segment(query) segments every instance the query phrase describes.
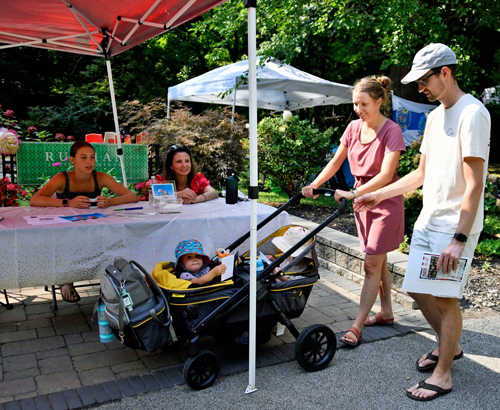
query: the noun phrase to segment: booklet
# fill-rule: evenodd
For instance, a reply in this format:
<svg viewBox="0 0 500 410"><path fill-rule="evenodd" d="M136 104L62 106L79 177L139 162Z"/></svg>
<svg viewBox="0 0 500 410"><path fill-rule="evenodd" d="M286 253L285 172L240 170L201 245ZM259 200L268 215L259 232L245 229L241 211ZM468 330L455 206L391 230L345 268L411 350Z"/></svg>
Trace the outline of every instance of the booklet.
<svg viewBox="0 0 500 410"><path fill-rule="evenodd" d="M61 216L59 217L63 219L72 222L87 221L85 220L103 218L109 216L104 214L98 213L93 213L91 214L85 214L69 216Z"/></svg>
<svg viewBox="0 0 500 410"><path fill-rule="evenodd" d="M443 269L437 270L437 264L440 254L435 252L429 252L417 249L410 249L410 252L402 290L408 292L420 293L446 297L457 297L462 286L462 282L466 277L471 265L471 259L463 257L459 259L457 269L444 274Z"/></svg>
<svg viewBox="0 0 500 410"><path fill-rule="evenodd" d="M234 270L237 265L238 257L238 253L237 251L236 254L229 255L218 259L220 262L227 267L227 269L225 273L221 275L221 281L224 281L232 278L234 273Z"/></svg>

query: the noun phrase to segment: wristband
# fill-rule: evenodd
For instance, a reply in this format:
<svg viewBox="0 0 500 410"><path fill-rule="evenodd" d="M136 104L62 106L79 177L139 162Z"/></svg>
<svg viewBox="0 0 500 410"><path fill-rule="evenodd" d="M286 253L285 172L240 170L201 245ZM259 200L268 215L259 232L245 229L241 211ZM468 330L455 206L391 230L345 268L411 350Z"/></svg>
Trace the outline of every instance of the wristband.
<svg viewBox="0 0 500 410"><path fill-rule="evenodd" d="M465 234L461 233L455 233L453 237L458 241L463 243L467 242L468 237Z"/></svg>
<svg viewBox="0 0 500 410"><path fill-rule="evenodd" d="M356 188L352 188L354 189L351 189L352 194L353 192L354 198L354 199L358 198L359 194L357 189Z"/></svg>
<svg viewBox="0 0 500 410"><path fill-rule="evenodd" d="M204 202L208 201L207 200L206 195L205 194L201 194L204 198Z"/></svg>

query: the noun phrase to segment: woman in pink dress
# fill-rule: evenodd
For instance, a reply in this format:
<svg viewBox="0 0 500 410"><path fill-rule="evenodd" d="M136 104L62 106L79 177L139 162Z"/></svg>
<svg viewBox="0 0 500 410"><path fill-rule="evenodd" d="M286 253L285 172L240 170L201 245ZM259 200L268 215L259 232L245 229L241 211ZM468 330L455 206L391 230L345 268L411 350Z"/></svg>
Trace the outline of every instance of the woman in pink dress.
<svg viewBox="0 0 500 410"><path fill-rule="evenodd" d="M352 200L363 194L374 191L399 179L396 172L399 164L400 153L406 150L400 127L381 113L380 108L386 101L390 88L391 82L389 78L384 76L376 77L364 77L356 83L353 92L354 110L360 119L350 123L342 136L340 145L334 157L316 179L302 190L303 196L312 197L312 190L319 187L333 176L347 156L355 181L354 188L350 191L336 190L335 199L340 202L341 198ZM401 195L382 202L368 212L355 213L357 227L362 251L366 253L364 264L365 278L360 299L360 309L352 327L340 340L351 347L355 347L361 342L363 326L392 325L394 321L391 300L391 278L387 263L387 252L397 249L404 238L404 201ZM368 317L380 289L381 311L374 316Z"/></svg>

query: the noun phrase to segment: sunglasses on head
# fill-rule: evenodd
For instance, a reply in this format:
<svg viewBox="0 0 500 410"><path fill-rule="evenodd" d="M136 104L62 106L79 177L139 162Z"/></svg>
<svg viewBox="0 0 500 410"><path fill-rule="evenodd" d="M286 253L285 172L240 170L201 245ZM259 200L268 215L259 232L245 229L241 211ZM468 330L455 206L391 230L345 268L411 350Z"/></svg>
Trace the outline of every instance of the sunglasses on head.
<svg viewBox="0 0 500 410"><path fill-rule="evenodd" d="M178 145L172 145L170 149L171 151L175 151L181 149L186 149L182 146Z"/></svg>
<svg viewBox="0 0 500 410"><path fill-rule="evenodd" d="M415 82L420 85L425 87L427 84L427 80L433 75L441 72L442 67L437 67L439 68L435 68L430 74L423 78L416 80Z"/></svg>

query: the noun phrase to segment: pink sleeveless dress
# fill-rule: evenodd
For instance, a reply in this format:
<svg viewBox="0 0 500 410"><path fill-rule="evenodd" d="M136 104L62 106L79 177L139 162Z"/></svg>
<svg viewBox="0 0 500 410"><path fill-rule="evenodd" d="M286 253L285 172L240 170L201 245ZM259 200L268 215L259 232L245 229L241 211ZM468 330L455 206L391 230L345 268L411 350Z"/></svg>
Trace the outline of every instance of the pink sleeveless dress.
<svg viewBox="0 0 500 410"><path fill-rule="evenodd" d="M348 148L348 158L352 174L355 178L354 187L360 187L380 173L383 160L387 153L395 151L406 151L405 145L401 129L394 121L387 120L375 138L370 143L360 143L360 133L363 122L359 120L355 120L348 125L341 139L341 144ZM401 195L383 201L368 211L355 213L356 223L362 251L368 254L383 254L398 248L400 243L404 240L404 203L403 196ZM388 185L399 179L396 172Z"/></svg>

